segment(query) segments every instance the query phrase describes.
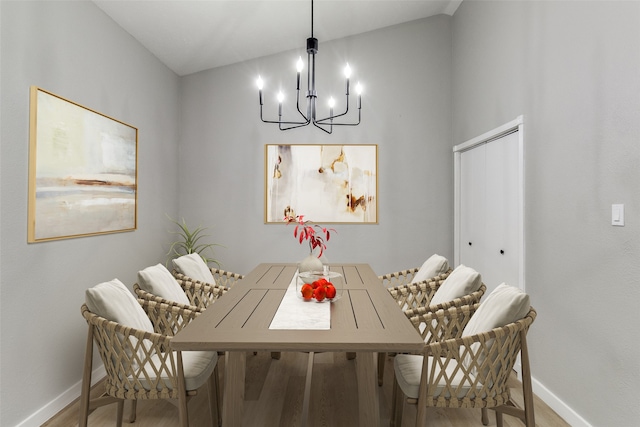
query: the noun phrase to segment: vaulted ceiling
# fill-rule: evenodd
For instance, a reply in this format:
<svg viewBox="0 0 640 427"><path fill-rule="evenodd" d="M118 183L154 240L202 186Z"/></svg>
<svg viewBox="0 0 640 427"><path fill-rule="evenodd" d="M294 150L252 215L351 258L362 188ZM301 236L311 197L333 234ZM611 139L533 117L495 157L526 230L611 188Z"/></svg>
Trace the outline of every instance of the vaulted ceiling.
<svg viewBox="0 0 640 427"><path fill-rule="evenodd" d="M184 75L305 46L305 41L311 34L311 0L134 0L93 0L94 3L151 52L178 75ZM320 43L439 14L452 15L463 0L314 0L314 35Z"/></svg>

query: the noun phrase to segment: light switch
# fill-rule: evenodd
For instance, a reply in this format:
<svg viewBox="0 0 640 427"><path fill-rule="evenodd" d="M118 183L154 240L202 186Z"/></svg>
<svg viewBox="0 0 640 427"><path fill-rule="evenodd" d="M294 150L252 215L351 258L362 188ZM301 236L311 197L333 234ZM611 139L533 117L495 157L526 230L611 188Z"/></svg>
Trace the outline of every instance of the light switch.
<svg viewBox="0 0 640 427"><path fill-rule="evenodd" d="M624 226L624 204L613 204L612 207L612 225L615 226Z"/></svg>

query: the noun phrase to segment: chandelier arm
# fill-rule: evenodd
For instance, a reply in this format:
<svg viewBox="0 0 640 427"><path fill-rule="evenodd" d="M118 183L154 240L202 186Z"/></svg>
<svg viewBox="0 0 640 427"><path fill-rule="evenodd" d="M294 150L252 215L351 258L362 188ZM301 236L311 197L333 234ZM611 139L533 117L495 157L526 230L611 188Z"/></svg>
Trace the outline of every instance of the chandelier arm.
<svg viewBox="0 0 640 427"><path fill-rule="evenodd" d="M297 127L305 126L309 124L309 121L303 122L282 121L270 120L263 119L261 115L261 121L265 123L277 124L282 125L282 124L291 125L298 125L296 126L292 126L292 128Z"/></svg>
<svg viewBox="0 0 640 427"><path fill-rule="evenodd" d="M306 126L310 124L310 120L305 122L300 122L296 124L293 123L296 123L294 122L276 122L279 123L279 130L283 131L287 130ZM282 127L283 124L293 124L294 125L286 127Z"/></svg>
<svg viewBox="0 0 640 427"><path fill-rule="evenodd" d="M297 93L297 97L296 106L297 110L301 116L305 119L307 125L310 121L310 118L305 115L300 109L300 90L298 89Z"/></svg>
<svg viewBox="0 0 640 427"><path fill-rule="evenodd" d="M267 123L283 125L281 124L291 125L295 125L289 128L292 128L299 127L308 125L310 122L310 120L303 116L305 120L306 121L292 121L272 120L268 120L263 118L263 105L260 105L260 118L262 122ZM283 130L287 130L285 129L280 129Z"/></svg>
<svg viewBox="0 0 640 427"><path fill-rule="evenodd" d="M343 116L347 114L349 110L349 98L347 95L346 102L346 107L344 112L336 115L331 115L331 114L327 117L321 119L315 120L318 122L323 122L328 120L332 120L339 117Z"/></svg>
<svg viewBox="0 0 640 427"><path fill-rule="evenodd" d="M309 122L300 122L284 121L268 120L262 119L262 122L267 123L276 124L283 125L281 124L292 125L299 125L297 126L293 126L292 128L296 127L305 126L309 124Z"/></svg>
<svg viewBox="0 0 640 427"><path fill-rule="evenodd" d="M332 125L339 126L356 126L360 124L361 122L361 109L358 109L358 122L346 123L331 122ZM324 119L318 120L313 124L317 123L321 125L327 125L326 121L332 119L330 118L326 118Z"/></svg>
<svg viewBox="0 0 640 427"><path fill-rule="evenodd" d="M319 129L329 134L332 134L333 128L333 123L332 123L329 125L321 123L316 122L318 121L312 121L313 125ZM329 126L329 130L326 129L322 126Z"/></svg>

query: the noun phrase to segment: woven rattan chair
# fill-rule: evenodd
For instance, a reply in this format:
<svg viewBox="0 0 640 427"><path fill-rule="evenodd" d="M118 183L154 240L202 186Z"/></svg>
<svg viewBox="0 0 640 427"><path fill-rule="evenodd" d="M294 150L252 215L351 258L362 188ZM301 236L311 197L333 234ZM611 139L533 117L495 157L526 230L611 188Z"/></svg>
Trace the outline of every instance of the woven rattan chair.
<svg viewBox="0 0 640 427"><path fill-rule="evenodd" d="M410 274L405 278L401 276L380 276L387 277L387 283L392 283L391 278L398 279L393 281L394 286L386 287L393 298L394 298L402 310L406 310L415 309L421 307L428 307L431 299L453 270L449 269L447 272L418 283L411 283ZM397 274L402 272L400 272L390 274Z"/></svg>
<svg viewBox="0 0 640 427"><path fill-rule="evenodd" d="M466 305L471 305L479 303L486 290L486 285L483 283L478 290L471 293L447 302L443 302L438 304L416 307L412 309L404 310L405 315L410 318L419 315L423 315L430 312L434 312L443 309L447 309L451 307L458 307ZM428 292L431 293L429 300L435 293L432 287Z"/></svg>
<svg viewBox="0 0 640 427"><path fill-rule="evenodd" d="M168 271L165 266L161 264L157 264L146 268L138 272L138 283L134 284L133 289L137 296L144 299L172 305L198 312L202 312L230 288L222 286L183 279L176 279L174 274ZM204 263L202 263L202 269L208 269ZM197 259L201 261L198 255Z"/></svg>
<svg viewBox="0 0 640 427"><path fill-rule="evenodd" d="M155 332L136 329L108 320L91 312L85 303L80 310L89 325L88 331L82 388L79 427L86 427L90 408L117 402L117 425L122 426L124 401L131 399L133 403L130 422L135 422L135 402L140 399L177 399L179 412L180 426L188 427L188 416L187 401L207 381L212 424L221 425L218 376L217 355L213 352L168 352L172 336L184 327L195 317L197 313L164 304L138 299L140 303L152 322ZM102 359L107 375L105 383L105 393L100 397L90 401L90 391L94 341ZM194 366L193 361L197 358L200 364L208 360L206 368ZM212 362L215 366L209 375L204 375L211 367Z"/></svg>
<svg viewBox="0 0 640 427"><path fill-rule="evenodd" d="M175 258L171 260L173 267L172 273L176 279L186 281L197 283L207 284L211 286L217 285L217 286L229 288L233 286L245 276L216 268L209 267L204 261L200 255L193 253Z"/></svg>
<svg viewBox="0 0 640 427"><path fill-rule="evenodd" d="M419 266L415 268L407 269L386 274L378 276L378 277L382 282L385 287L390 288L398 287L412 283L414 277L419 270ZM453 271L450 267L447 271L439 275L434 276L428 279L429 281L438 280L443 280Z"/></svg>
<svg viewBox="0 0 640 427"><path fill-rule="evenodd" d="M401 286L412 283L416 283L428 280L432 280L439 277L444 280L452 270L449 267L448 260L444 257L437 254L433 254L419 267L412 268L385 274L378 276L385 287L391 288Z"/></svg>
<svg viewBox="0 0 640 427"><path fill-rule="evenodd" d="M211 286L216 286L226 288L230 288L236 284L245 277L244 275L215 268L210 268L211 273L214 277L216 284L211 284L192 278L181 273L174 269L173 268L172 273L177 280L189 281L194 283L207 284Z"/></svg>
<svg viewBox="0 0 640 427"><path fill-rule="evenodd" d="M190 302L189 305L166 299L143 290L138 283L133 285L133 290L139 298L143 299L176 306L184 309L188 309L197 312L202 312L210 305L221 296L228 291L227 287L206 284L199 282L195 282L179 279L175 279L184 291Z"/></svg>
<svg viewBox="0 0 640 427"><path fill-rule="evenodd" d="M408 317L455 306L460 306L478 303L486 291L486 287L482 282L478 289L464 295L445 301L435 301L434 297L447 278L451 277L452 269L447 272L426 281L415 283L408 283L387 289ZM383 383L384 369L386 358L386 353L380 352L378 355L378 383L380 387ZM432 301L436 302L434 305Z"/></svg>
<svg viewBox="0 0 640 427"><path fill-rule="evenodd" d="M421 355L397 355L394 362L396 379L393 390L391 426L402 426L403 403L417 404L416 426L426 426L426 412L428 407L467 408L482 408L482 423L488 425L487 407L495 410L497 427L503 427L502 413L517 416L529 427L535 427L529 360L526 339L527 330L536 318L536 311L530 307L526 316L516 321L489 331L463 337L463 330L481 304L471 306L455 307L412 317L411 321L417 329L421 325L426 325L421 333L425 339L425 346ZM524 401L524 408L517 407L510 397L508 381L519 353L521 357L522 381Z"/></svg>

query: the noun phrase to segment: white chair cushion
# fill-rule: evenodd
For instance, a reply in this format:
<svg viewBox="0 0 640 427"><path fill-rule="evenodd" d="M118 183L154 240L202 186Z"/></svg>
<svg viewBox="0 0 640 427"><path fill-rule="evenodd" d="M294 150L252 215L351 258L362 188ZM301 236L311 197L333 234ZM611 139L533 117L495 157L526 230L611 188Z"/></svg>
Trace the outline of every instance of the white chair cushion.
<svg viewBox="0 0 640 427"><path fill-rule="evenodd" d="M113 281L101 283L85 291L85 298L87 306L91 312L99 316L122 325L136 329L153 333L154 329L152 324L146 313L133 295L125 286L122 282L117 279L111 280ZM145 350L141 348L137 352L137 356L141 361L145 356ZM142 344L148 351L153 345L145 339ZM138 340L133 336L129 338L132 346L135 348ZM133 353L127 349L126 352L130 357Z"/></svg>
<svg viewBox="0 0 640 427"><path fill-rule="evenodd" d="M424 358L420 355L397 354L394 359L394 368L396 380L406 396L412 398L418 399L422 368ZM470 389L472 384L475 379L470 374L466 381L455 360L450 360L446 367L444 376L439 376L439 372L435 373L439 380L433 396L437 398L444 390L444 396L448 398L452 396L448 388L444 389L447 381L451 384L458 390L457 397L462 397L466 395ZM430 355L428 360L430 369L434 359ZM438 370L438 365L435 370Z"/></svg>
<svg viewBox="0 0 640 427"><path fill-rule="evenodd" d="M201 387L211 375L217 363L218 359L217 352L207 351L190 351L182 353L184 374L186 390L195 390ZM137 375L142 385L146 390L150 390L153 386L154 380L159 374L161 381L166 388L173 389L170 376L175 379L177 376L177 372L168 373L166 370L170 366L169 354L159 354L155 353L143 367L149 377L152 381L147 380L145 375L141 374ZM162 367L161 357L166 358L164 370ZM174 351L173 356L177 366L177 355Z"/></svg>
<svg viewBox="0 0 640 427"><path fill-rule="evenodd" d="M525 317L530 309L530 300L528 295L518 288L502 283L488 295L486 299L480 305L467 324L462 332L462 336L470 336L489 331L517 321ZM471 364L471 356L467 355L463 360L463 364L467 367ZM473 352L477 353L480 343L474 343L471 347ZM493 343L493 338L486 342L487 349L490 349ZM477 359L479 363L483 363L484 359L483 355L479 355ZM488 375L489 368L485 368L482 373L484 376ZM474 367L474 374L478 375L478 371ZM493 368L497 370L501 367L497 365Z"/></svg>
<svg viewBox="0 0 640 427"><path fill-rule="evenodd" d="M450 269L446 258L437 254L434 254L426 260L416 273L412 279L411 283L416 283L421 282L446 272Z"/></svg>
<svg viewBox="0 0 640 427"><path fill-rule="evenodd" d="M528 295L518 288L503 283L492 291L480 305L467 324L462 332L462 336L468 336L490 331L495 328L501 327L524 318L530 309L530 300Z"/></svg>
<svg viewBox="0 0 640 427"><path fill-rule="evenodd" d="M215 280L210 269L199 254L193 253L176 258L172 260L173 265L176 270L187 277L209 284L215 284Z"/></svg>
<svg viewBox="0 0 640 427"><path fill-rule="evenodd" d="M461 265L457 266L440 286L432 298L429 304L434 305L452 301L465 295L468 295L478 290L482 284L482 279L480 274L472 268Z"/></svg>
<svg viewBox="0 0 640 427"><path fill-rule="evenodd" d="M184 291L170 272L160 263L156 265L148 267L138 272L138 277L139 285L143 290L168 300L188 305L192 305L189 300Z"/></svg>
<svg viewBox="0 0 640 427"><path fill-rule="evenodd" d="M122 325L136 329L150 332L154 332L153 326L146 313L133 295L125 286L122 282L117 279L111 280L113 281L101 283L91 288L86 290L85 296L87 306L92 313Z"/></svg>

